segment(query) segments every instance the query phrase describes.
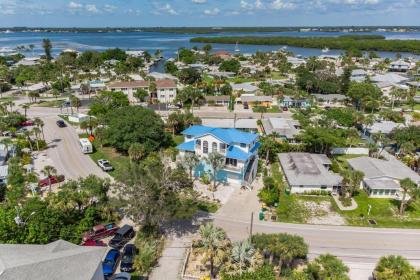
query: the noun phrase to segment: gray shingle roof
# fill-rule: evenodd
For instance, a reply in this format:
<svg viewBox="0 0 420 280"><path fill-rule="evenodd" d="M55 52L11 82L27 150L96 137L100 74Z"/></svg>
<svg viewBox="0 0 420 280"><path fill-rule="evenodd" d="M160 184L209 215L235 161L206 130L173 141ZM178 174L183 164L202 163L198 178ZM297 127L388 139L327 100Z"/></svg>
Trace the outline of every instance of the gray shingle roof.
<svg viewBox="0 0 420 280"><path fill-rule="evenodd" d="M299 153L281 153L279 155L280 163L290 186L336 186L341 185L342 177L328 170L324 165L331 164L331 162L326 155L321 154Z"/></svg>
<svg viewBox="0 0 420 280"><path fill-rule="evenodd" d="M384 160L368 157L359 157L357 158L349 159L348 162L351 167L356 170L363 172L365 176L365 179L392 178L392 179L401 180L407 177L411 179L415 182L420 183L420 176L418 175L408 167L401 162L397 160Z"/></svg>
<svg viewBox="0 0 420 280"><path fill-rule="evenodd" d="M281 135L279 136L284 136L289 139L292 139L301 131L295 127L299 126L299 122L295 120L291 119L279 118L270 118L268 119L263 119L262 121L265 132L268 135L273 134L271 133L275 132Z"/></svg>
<svg viewBox="0 0 420 280"><path fill-rule="evenodd" d="M377 189L382 190L400 190L400 188L399 184L392 180L383 180L368 179L364 180L365 183L370 189L375 190Z"/></svg>
<svg viewBox="0 0 420 280"><path fill-rule="evenodd" d="M3 280L24 280L28 279L47 280L86 280L93 279L99 267L101 270L101 260L106 251L106 247L86 247L75 245L66 241L60 240L44 245L0 244L0 278Z"/></svg>

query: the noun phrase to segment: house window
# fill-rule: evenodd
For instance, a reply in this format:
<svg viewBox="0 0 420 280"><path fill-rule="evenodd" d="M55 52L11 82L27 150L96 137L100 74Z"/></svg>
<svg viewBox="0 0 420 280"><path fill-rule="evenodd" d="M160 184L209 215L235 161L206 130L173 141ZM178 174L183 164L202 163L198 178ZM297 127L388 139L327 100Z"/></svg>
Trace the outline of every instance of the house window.
<svg viewBox="0 0 420 280"><path fill-rule="evenodd" d="M203 152L204 154L208 154L208 141L203 141Z"/></svg>
<svg viewBox="0 0 420 280"><path fill-rule="evenodd" d="M189 135L184 136L187 138L185 139L191 139L191 137L193 136ZM199 141L199 140L198 139L198 141Z"/></svg>
<svg viewBox="0 0 420 280"><path fill-rule="evenodd" d="M242 148L246 148L246 144L242 143L240 143L240 147Z"/></svg>
<svg viewBox="0 0 420 280"><path fill-rule="evenodd" d="M214 142L212 144L212 152L217 152L217 144L218 143Z"/></svg>
<svg viewBox="0 0 420 280"><path fill-rule="evenodd" d="M226 144L222 143L220 143L219 148L220 146L220 151L223 152L225 152L226 148Z"/></svg>
<svg viewBox="0 0 420 280"><path fill-rule="evenodd" d="M226 165L230 165L236 167L237 165L237 161L236 159L226 158Z"/></svg>
<svg viewBox="0 0 420 280"><path fill-rule="evenodd" d="M196 145L200 150L201 148L201 140L196 140Z"/></svg>

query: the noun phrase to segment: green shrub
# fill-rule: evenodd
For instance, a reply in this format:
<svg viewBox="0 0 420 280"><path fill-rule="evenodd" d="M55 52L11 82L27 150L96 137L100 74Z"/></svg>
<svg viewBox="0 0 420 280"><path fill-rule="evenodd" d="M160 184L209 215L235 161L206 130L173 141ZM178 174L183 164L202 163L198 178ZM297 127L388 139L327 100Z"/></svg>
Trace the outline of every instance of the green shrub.
<svg viewBox="0 0 420 280"><path fill-rule="evenodd" d="M210 177L207 173L203 173L200 178L201 182L206 185L209 185L211 183L210 178Z"/></svg>
<svg viewBox="0 0 420 280"><path fill-rule="evenodd" d="M327 196L331 194L331 191L325 190L313 190L311 191L306 191L302 194L306 195L321 196Z"/></svg>
<svg viewBox="0 0 420 280"><path fill-rule="evenodd" d="M268 188L271 189L276 187L275 184L275 182L273 178L271 177L264 177L263 181L264 187L264 188Z"/></svg>
<svg viewBox="0 0 420 280"><path fill-rule="evenodd" d="M135 245L138 249L140 251L136 257L134 265L138 272L142 274L146 274L150 272L150 271L156 263L162 251L164 243L164 238L160 236L153 234L148 234L141 232L139 232L135 241Z"/></svg>
<svg viewBox="0 0 420 280"><path fill-rule="evenodd" d="M234 275L222 273L221 276L221 280L275 280L276 276L273 267L268 265L264 265L253 272L247 272L240 274L242 275L236 274L232 274Z"/></svg>
<svg viewBox="0 0 420 280"><path fill-rule="evenodd" d="M265 187L259 191L258 195L259 199L263 202L268 206L272 206L279 201L279 190L278 192L277 188L265 188Z"/></svg>

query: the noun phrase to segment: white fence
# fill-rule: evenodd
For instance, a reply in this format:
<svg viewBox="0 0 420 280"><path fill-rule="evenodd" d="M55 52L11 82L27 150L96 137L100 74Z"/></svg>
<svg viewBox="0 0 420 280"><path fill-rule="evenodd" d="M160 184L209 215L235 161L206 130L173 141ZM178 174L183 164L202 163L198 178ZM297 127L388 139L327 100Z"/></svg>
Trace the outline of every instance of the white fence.
<svg viewBox="0 0 420 280"><path fill-rule="evenodd" d="M369 149L367 148L347 148L343 147L345 148L334 148L331 150L331 154L336 155L343 155L343 154L347 155L351 154L358 155L369 155Z"/></svg>

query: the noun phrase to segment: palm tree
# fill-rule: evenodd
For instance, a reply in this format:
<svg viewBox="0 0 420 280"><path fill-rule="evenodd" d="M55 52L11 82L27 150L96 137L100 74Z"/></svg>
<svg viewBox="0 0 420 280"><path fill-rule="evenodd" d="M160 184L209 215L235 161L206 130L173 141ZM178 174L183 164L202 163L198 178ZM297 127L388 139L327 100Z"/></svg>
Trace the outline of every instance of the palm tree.
<svg viewBox="0 0 420 280"><path fill-rule="evenodd" d="M405 209L408 202L406 199L407 194L411 195L410 196L410 199L414 200L419 194L419 189L416 184L417 183L413 182L410 178L406 178L400 181L400 186L403 191L403 195L402 197L399 211L400 215L404 214Z"/></svg>
<svg viewBox="0 0 420 280"><path fill-rule="evenodd" d="M130 146L128 152L130 160L130 161L135 162L139 162L146 154L145 146L137 142L130 144Z"/></svg>
<svg viewBox="0 0 420 280"><path fill-rule="evenodd" d="M234 271L235 273L239 273L241 276L243 272L252 271L259 267L263 264L263 260L262 256L254 247L251 243L249 239L244 240L246 241L238 242L234 243L233 247L231 251L230 270Z"/></svg>
<svg viewBox="0 0 420 280"><path fill-rule="evenodd" d="M43 45L42 43L44 50L47 61L50 61L52 57L51 54L52 45L50 40L48 39L43 39Z"/></svg>
<svg viewBox="0 0 420 280"><path fill-rule="evenodd" d="M36 140L37 150L40 151L39 142L39 136L41 132L41 131L38 127L34 127L32 130L33 134L34 133Z"/></svg>
<svg viewBox="0 0 420 280"><path fill-rule="evenodd" d="M30 107L30 104L24 103L26 104L22 104L21 107L24 111L24 115L26 119L27 117L27 111Z"/></svg>
<svg viewBox="0 0 420 280"><path fill-rule="evenodd" d="M49 184L49 192L50 194L52 189L51 184L51 176L56 175L57 173L57 171L55 167L48 165L47 165L40 171L46 176L47 176Z"/></svg>
<svg viewBox="0 0 420 280"><path fill-rule="evenodd" d="M178 127L180 125L182 116L179 112L174 112L170 114L169 115L167 121L167 125L172 128L172 133L174 137L175 135L176 127Z"/></svg>
<svg viewBox="0 0 420 280"><path fill-rule="evenodd" d="M200 161L200 160L196 154L192 153L187 153L183 159L183 163L188 170L189 172L190 179L192 179L193 175L193 170L199 165Z"/></svg>
<svg viewBox="0 0 420 280"><path fill-rule="evenodd" d="M212 169L212 174L213 186L212 191L215 192L216 190L217 175L218 171L224 167L225 163L225 157L221 154L217 152L211 152L206 159L206 161L210 166Z"/></svg>
<svg viewBox="0 0 420 280"><path fill-rule="evenodd" d="M207 223L200 226L199 230L200 238L196 245L199 249L204 255L203 260L204 263L210 262L210 277L214 279L214 266L222 262L226 255L226 251L228 247L229 242L223 229L219 228L215 226L211 223Z"/></svg>
<svg viewBox="0 0 420 280"><path fill-rule="evenodd" d="M32 141L31 140L30 136L32 135L32 131L30 131L26 130L25 132L24 130L24 135L29 144L31 151L33 151Z"/></svg>
<svg viewBox="0 0 420 280"><path fill-rule="evenodd" d="M35 125L39 128L42 134L42 138L45 140L45 138L43 128L45 124L39 117L36 117L34 120Z"/></svg>
<svg viewBox="0 0 420 280"><path fill-rule="evenodd" d="M380 259L376 266L374 271L375 279L379 280L400 279L419 279L415 269L404 257L391 255L389 256L385 256Z"/></svg>
<svg viewBox="0 0 420 280"><path fill-rule="evenodd" d="M333 279L348 280L350 279L348 275L349 269L341 260L334 256L329 254L324 254L319 256L311 262L309 263L307 267L304 271L308 278L304 279Z"/></svg>
<svg viewBox="0 0 420 280"><path fill-rule="evenodd" d="M30 44L29 47L30 51L32 52L32 56L34 56L34 52L33 51L35 47L35 45L34 44Z"/></svg>

